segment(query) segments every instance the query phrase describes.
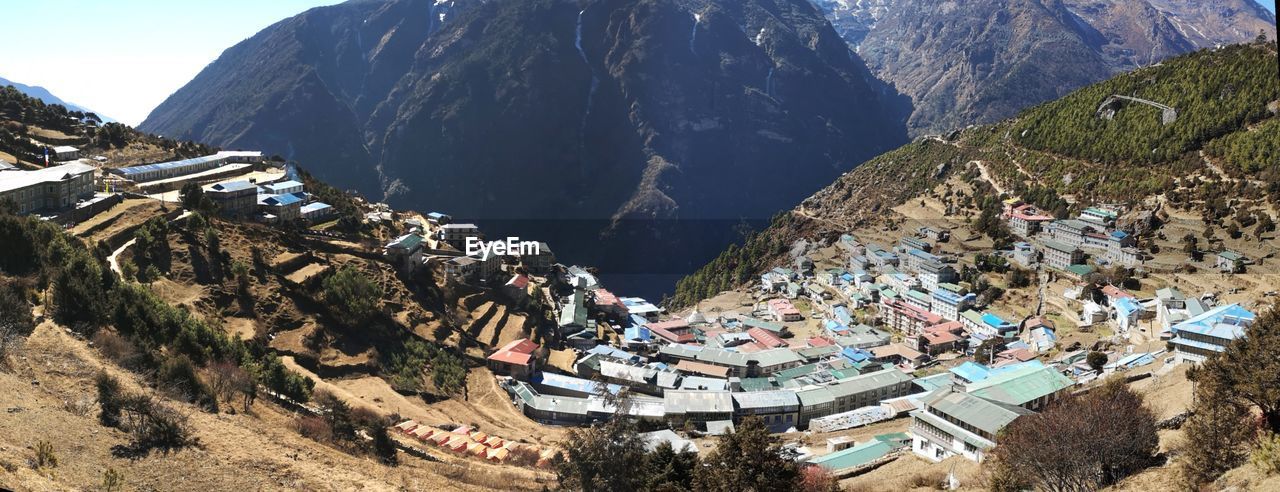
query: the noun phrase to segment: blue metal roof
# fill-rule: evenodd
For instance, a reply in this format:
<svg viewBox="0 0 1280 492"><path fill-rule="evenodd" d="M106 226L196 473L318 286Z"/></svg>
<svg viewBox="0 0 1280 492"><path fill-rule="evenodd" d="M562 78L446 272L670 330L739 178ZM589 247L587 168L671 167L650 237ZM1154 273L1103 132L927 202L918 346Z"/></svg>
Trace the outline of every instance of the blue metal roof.
<svg viewBox="0 0 1280 492"><path fill-rule="evenodd" d="M641 326L633 326L625 329L624 334L625 338L628 340L647 341L652 339L651 333L648 328Z"/></svg>
<svg viewBox="0 0 1280 492"><path fill-rule="evenodd" d="M237 191L242 191L248 189L257 189L256 185L248 181L233 181L235 182L220 183L213 185L212 188L216 190L232 192Z"/></svg>
<svg viewBox="0 0 1280 492"><path fill-rule="evenodd" d="M1114 303L1116 309L1118 314L1123 317L1128 318L1134 313L1141 310L1141 306L1132 298L1119 298Z"/></svg>
<svg viewBox="0 0 1280 492"><path fill-rule="evenodd" d="M1252 323L1256 317L1254 313L1237 304L1231 304L1216 308L1177 324L1171 328L1175 334L1184 332L1204 335L1227 340L1238 338L1244 335L1244 328Z"/></svg>
<svg viewBox="0 0 1280 492"><path fill-rule="evenodd" d="M982 321L989 326L999 329L1012 327L1012 324L1004 320L995 314L989 313L984 313L981 317Z"/></svg>
<svg viewBox="0 0 1280 492"><path fill-rule="evenodd" d="M304 185L297 181L291 180L287 180L282 182L264 185L263 187L273 191L283 189L298 187L302 187Z"/></svg>
<svg viewBox="0 0 1280 492"><path fill-rule="evenodd" d="M213 155L205 156L175 161L119 168L115 170L126 177L130 176L159 170L174 169L179 169L187 167L198 167L212 162L216 162L223 159L223 156Z"/></svg>
<svg viewBox="0 0 1280 492"><path fill-rule="evenodd" d="M281 195L271 195L259 201L263 204L274 206L285 206L300 203L302 199L292 194L283 194Z"/></svg>
<svg viewBox="0 0 1280 492"><path fill-rule="evenodd" d="M990 370L984 365L972 361L968 361L958 366L950 369L950 372L958 376L967 381L974 382L981 381L989 376Z"/></svg>

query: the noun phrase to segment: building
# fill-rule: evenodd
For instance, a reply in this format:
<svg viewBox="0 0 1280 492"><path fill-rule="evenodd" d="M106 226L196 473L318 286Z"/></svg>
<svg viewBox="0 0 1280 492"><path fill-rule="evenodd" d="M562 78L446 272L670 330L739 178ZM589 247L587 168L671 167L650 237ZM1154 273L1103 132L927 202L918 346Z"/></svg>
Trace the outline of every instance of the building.
<svg viewBox="0 0 1280 492"><path fill-rule="evenodd" d="M1028 204L1023 204L1012 209L1008 215L1008 222L1010 231L1019 236L1025 238L1029 237L1042 230L1044 224L1052 222L1054 217L1045 214L1032 205Z"/></svg>
<svg viewBox="0 0 1280 492"><path fill-rule="evenodd" d="M1020 407L1034 411L1040 411L1047 405L1063 397L1074 383L1051 366L1024 363L1016 369L989 375L986 379L965 385L965 392L999 404Z"/></svg>
<svg viewBox="0 0 1280 492"><path fill-rule="evenodd" d="M464 249L467 238L472 237L482 238L479 228L473 224L450 224L441 225L441 239L445 242L461 250Z"/></svg>
<svg viewBox="0 0 1280 492"><path fill-rule="evenodd" d="M921 287L927 292L931 292L935 290L939 284L955 282L959 280L959 276L955 269L951 266L937 261L922 262L918 269L918 276L920 280Z"/></svg>
<svg viewBox="0 0 1280 492"><path fill-rule="evenodd" d="M922 333L925 327L935 325L944 320L936 314L901 300L890 299L883 303L879 314L889 326L900 332L908 339L913 338Z"/></svg>
<svg viewBox="0 0 1280 492"><path fill-rule="evenodd" d="M540 275L550 272L555 262L555 256L548 244L544 242L539 242L536 252L529 254L523 254L519 256L521 263L529 273Z"/></svg>
<svg viewBox="0 0 1280 492"><path fill-rule="evenodd" d="M81 151L75 147L69 146L57 146L52 149L53 160L58 162L71 161L81 158Z"/></svg>
<svg viewBox="0 0 1280 492"><path fill-rule="evenodd" d="M803 319L800 312L789 300L780 298L772 299L767 302L769 312L773 316L776 321L782 322L799 321Z"/></svg>
<svg viewBox="0 0 1280 492"><path fill-rule="evenodd" d="M334 209L331 205L321 202L315 202L301 206L299 211L302 218L309 221L318 221L323 220L329 217L334 213Z"/></svg>
<svg viewBox="0 0 1280 492"><path fill-rule="evenodd" d="M1017 419L1034 412L1020 407L997 403L947 386L930 393L922 398L920 409L910 412L912 420L909 430L912 440L912 450L918 455L935 462L959 455L976 462L982 462L986 452L995 447L995 440L1000 431Z"/></svg>
<svg viewBox="0 0 1280 492"><path fill-rule="evenodd" d="M399 237L385 245L383 249L383 254L394 264L399 268L407 270L412 269L413 266L421 264L424 244L424 237L417 233L411 233Z"/></svg>
<svg viewBox="0 0 1280 492"><path fill-rule="evenodd" d="M959 313L971 308L976 303L976 296L960 286L953 283L939 283L932 293L933 301L931 305L931 311L946 319L953 320L959 320Z"/></svg>
<svg viewBox="0 0 1280 492"><path fill-rule="evenodd" d="M452 221L452 217L446 214L438 212L431 212L425 215L429 224L437 226L441 226L449 223Z"/></svg>
<svg viewBox="0 0 1280 492"><path fill-rule="evenodd" d="M1025 268L1030 268L1038 263L1038 253L1034 246L1026 242L1018 242L1013 244L1013 249L1011 257L1013 262Z"/></svg>
<svg viewBox="0 0 1280 492"><path fill-rule="evenodd" d="M1086 243L1086 234L1097 232L1097 226L1094 224L1074 219L1066 219L1052 222L1050 226L1050 231L1052 239L1065 244L1071 247L1080 247Z"/></svg>
<svg viewBox="0 0 1280 492"><path fill-rule="evenodd" d="M94 194L94 167L79 163L70 163L32 171L13 170L0 172L0 201L10 201L14 203L19 214L24 214L42 211L59 211L74 207L79 200L92 198Z"/></svg>
<svg viewBox="0 0 1280 492"><path fill-rule="evenodd" d="M1103 228L1113 226L1118 218L1118 213L1113 210L1096 207L1089 207L1082 211L1079 215L1080 220L1097 224Z"/></svg>
<svg viewBox="0 0 1280 492"><path fill-rule="evenodd" d="M527 380L537 366L537 361L534 354L538 346L526 338L521 338L510 342L491 354L486 360L486 364L495 374L506 375L522 380Z"/></svg>
<svg viewBox="0 0 1280 492"><path fill-rule="evenodd" d="M826 387L830 392L833 398L832 410L829 414L840 413L869 406L879 405L881 401L906 396L913 391L913 377L901 371L892 368L852 377Z"/></svg>
<svg viewBox="0 0 1280 492"><path fill-rule="evenodd" d="M294 180L287 180L281 182L263 185L261 187L264 191L265 194L274 195L300 193L304 191L304 187L302 183Z"/></svg>
<svg viewBox="0 0 1280 492"><path fill-rule="evenodd" d="M464 282L469 280L474 277L479 267L479 262L474 258L466 256L458 256L450 258L444 262L445 273L449 276Z"/></svg>
<svg viewBox="0 0 1280 492"><path fill-rule="evenodd" d="M290 222L302 218L301 210L303 199L299 196L294 194L263 195L259 194L257 203L259 212L273 217L273 222Z"/></svg>
<svg viewBox="0 0 1280 492"><path fill-rule="evenodd" d="M749 366L748 375L753 376L766 376L802 365L805 361L795 352L786 348L777 348L745 354Z"/></svg>
<svg viewBox="0 0 1280 492"><path fill-rule="evenodd" d="M1207 311L1172 326L1171 330L1173 335L1172 342L1177 362L1182 363L1200 363L1208 358L1223 352L1231 341L1245 336L1247 330L1256 319L1256 315L1237 304L1229 304Z"/></svg>
<svg viewBox="0 0 1280 492"><path fill-rule="evenodd" d="M1222 272L1234 273L1243 272L1244 268L1248 261L1246 257L1236 252L1228 250L1226 250L1216 253L1215 264L1217 269Z"/></svg>
<svg viewBox="0 0 1280 492"><path fill-rule="evenodd" d="M218 210L222 215L236 217L250 216L258 204L257 196L258 189L256 185L248 181L234 181L232 182L220 183L208 186L204 188L205 195L218 206Z"/></svg>
<svg viewBox="0 0 1280 492"><path fill-rule="evenodd" d="M1041 242L1044 247L1043 252L1043 259L1046 266L1060 270L1066 270L1069 266L1083 263L1083 252L1078 246L1055 240L1045 240Z"/></svg>
<svg viewBox="0 0 1280 492"><path fill-rule="evenodd" d="M744 418L752 416L759 417L770 431L776 433L785 432L789 429L798 426L800 405L800 401L795 392L790 390L768 390L760 391L731 393L735 405L734 420L739 423Z"/></svg>
<svg viewBox="0 0 1280 492"><path fill-rule="evenodd" d="M732 420L734 412L734 404L730 391L672 390L664 391L663 400L667 418L672 420L704 424L713 421Z"/></svg>
<svg viewBox="0 0 1280 492"><path fill-rule="evenodd" d="M112 169L108 171L131 181L139 183L179 177L206 171L232 163L258 163L263 161L262 153L257 151L224 151L211 155L173 161Z"/></svg>
<svg viewBox="0 0 1280 492"><path fill-rule="evenodd" d="M676 318L669 320L657 322L650 322L645 325L652 333L655 336L669 343L679 344L695 342L696 338L692 332L686 320Z"/></svg>

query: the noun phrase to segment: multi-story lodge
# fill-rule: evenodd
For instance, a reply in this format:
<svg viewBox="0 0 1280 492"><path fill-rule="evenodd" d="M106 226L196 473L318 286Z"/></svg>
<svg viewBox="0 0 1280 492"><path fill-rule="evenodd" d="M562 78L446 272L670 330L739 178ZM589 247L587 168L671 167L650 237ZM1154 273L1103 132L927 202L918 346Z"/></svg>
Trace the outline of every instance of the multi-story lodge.
<svg viewBox="0 0 1280 492"><path fill-rule="evenodd" d="M1052 222L1055 218L1040 212L1035 206L1028 204L1024 204L1013 208L1008 214L1009 227L1012 233L1024 238L1029 237L1042 230L1044 224Z"/></svg>
<svg viewBox="0 0 1280 492"><path fill-rule="evenodd" d="M971 308L976 301L976 296L955 283L939 283L932 292L933 299L931 311L948 320L960 320L959 313Z"/></svg>
<svg viewBox="0 0 1280 492"><path fill-rule="evenodd" d="M906 337L913 338L919 335L926 327L938 324L943 321L942 317L901 300L892 299L885 302L880 312L886 323L900 332Z"/></svg>
<svg viewBox="0 0 1280 492"><path fill-rule="evenodd" d="M1086 234L1096 232L1097 228L1095 224L1090 223L1075 219L1066 219L1052 222L1050 226L1050 231L1053 239L1072 247L1080 247L1086 243Z"/></svg>
<svg viewBox="0 0 1280 492"><path fill-rule="evenodd" d="M258 204L258 186L248 181L235 181L224 183L218 183L205 188L205 195L211 199L218 207L220 213L227 216L247 216L253 213Z"/></svg>
<svg viewBox="0 0 1280 492"><path fill-rule="evenodd" d="M1000 404L947 387L926 395L922 400L920 409L911 412L912 422L909 428L912 439L912 450L918 455L935 462L959 455L976 462L982 462L987 451L995 447L996 434L1017 419L1034 412L1019 407Z"/></svg>
<svg viewBox="0 0 1280 492"><path fill-rule="evenodd" d="M60 211L75 206L78 200L92 198L94 185L94 167L76 162L32 171L11 170L0 172L0 201L13 201L18 212L23 214L46 210L51 211Z"/></svg>
<svg viewBox="0 0 1280 492"><path fill-rule="evenodd" d="M1042 240L1043 252L1043 260L1045 265L1055 269L1064 270L1069 266L1082 263L1084 255L1082 250L1078 246L1055 240Z"/></svg>
<svg viewBox="0 0 1280 492"><path fill-rule="evenodd" d="M1243 337L1256 318L1255 314L1237 304L1230 304L1207 311L1172 326L1171 330L1173 335L1172 342L1177 362L1200 363L1210 357L1223 352L1232 340Z"/></svg>

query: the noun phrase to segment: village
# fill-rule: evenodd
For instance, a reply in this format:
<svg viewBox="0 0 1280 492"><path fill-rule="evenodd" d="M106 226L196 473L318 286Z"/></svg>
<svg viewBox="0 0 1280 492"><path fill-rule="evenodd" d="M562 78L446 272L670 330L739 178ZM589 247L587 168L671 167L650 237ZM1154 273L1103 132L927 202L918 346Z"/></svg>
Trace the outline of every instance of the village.
<svg viewBox="0 0 1280 492"><path fill-rule="evenodd" d="M980 463L1005 426L1113 372L1137 379L1203 360L1242 335L1256 315L1240 304L1221 302L1212 292L1187 294L1172 286L1143 297L1116 285L1096 285L1088 280L1099 267L1141 269L1150 253L1137 249L1132 232L1116 226L1121 209L1086 207L1076 218L1057 219L1018 199L1008 199L1001 218L1018 240L1009 250L956 253L945 249L959 231L948 225L921 226L889 243L848 233L829 245L810 244L793 251L790 264L763 273L753 288L678 314L650 301L609 292L591 268L559 264L548 243L507 238L476 249L486 236L476 224L456 222L446 213L401 213L383 204L365 203L362 221L404 231L374 252L405 275L440 274L442 280L489 292L517 310L547 309L548 321L534 323L529 337L493 333L483 358L518 412L545 426L575 426L623 416L646 423L651 447L663 441L697 453L700 439L730 432L746 417L758 417L792 449L797 460L823 467L837 477L854 476L910 453L934 462L957 456ZM298 227L311 234L325 234L335 208L313 197L290 167L251 151L222 151L204 157L116 168L101 167L69 146L54 147L48 167L21 171L10 165L0 172L0 199L12 200L20 211L72 226L131 198L179 203L195 184L226 218ZM555 449L531 447L465 425L449 430L407 419L396 426L405 439L501 462L520 452L545 466ZM1033 311L1017 318L992 309L976 267L994 262L1027 272L1026 289L1036 291ZM1238 252L1217 251L1209 261L1222 276L1242 273L1253 261ZM1094 343L1065 342L1057 325L1067 319L1078 330L1095 328ZM870 426L886 431L859 441L838 432ZM302 284L326 270L301 268L289 278ZM1054 312L1045 297L1060 297L1052 304L1076 306L1073 312ZM821 446L793 436L833 435ZM336 238L330 243L355 253L370 253ZM1068 285L1059 295L1044 287L1053 282Z"/></svg>

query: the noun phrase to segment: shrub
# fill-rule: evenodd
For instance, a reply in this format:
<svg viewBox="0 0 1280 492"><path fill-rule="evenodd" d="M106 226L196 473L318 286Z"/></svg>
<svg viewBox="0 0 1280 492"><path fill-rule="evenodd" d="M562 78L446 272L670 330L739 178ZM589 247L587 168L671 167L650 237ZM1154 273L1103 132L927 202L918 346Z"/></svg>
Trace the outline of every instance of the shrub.
<svg viewBox="0 0 1280 492"><path fill-rule="evenodd" d="M217 399L212 390L199 378L194 363L185 355L180 354L168 358L162 363L156 377L161 388L173 397L187 401L196 403L209 410L216 411L217 407Z"/></svg>
<svg viewBox="0 0 1280 492"><path fill-rule="evenodd" d="M33 462L33 468L38 470L50 468L54 468L58 466L58 459L50 442L42 440L35 445L35 456Z"/></svg>
<svg viewBox="0 0 1280 492"><path fill-rule="evenodd" d="M101 488L105 492L117 492L123 490L124 486L124 477L121 473L112 468L108 468L104 471Z"/></svg>
<svg viewBox="0 0 1280 492"><path fill-rule="evenodd" d="M1267 474L1273 474L1280 471L1280 435L1271 432L1267 432L1259 438L1257 445L1251 454L1250 461L1259 469Z"/></svg>
<svg viewBox="0 0 1280 492"><path fill-rule="evenodd" d="M313 416L301 416L295 422L295 428L301 436L320 442L331 442L333 437L332 430L327 421L321 417Z"/></svg>
<svg viewBox="0 0 1280 492"><path fill-rule="evenodd" d="M95 381L100 409L99 421L103 426L115 427L120 425L122 408L121 400L122 396L119 381L103 372L98 374Z"/></svg>

